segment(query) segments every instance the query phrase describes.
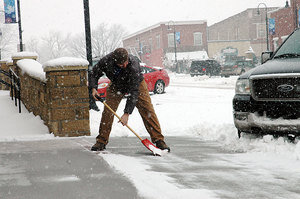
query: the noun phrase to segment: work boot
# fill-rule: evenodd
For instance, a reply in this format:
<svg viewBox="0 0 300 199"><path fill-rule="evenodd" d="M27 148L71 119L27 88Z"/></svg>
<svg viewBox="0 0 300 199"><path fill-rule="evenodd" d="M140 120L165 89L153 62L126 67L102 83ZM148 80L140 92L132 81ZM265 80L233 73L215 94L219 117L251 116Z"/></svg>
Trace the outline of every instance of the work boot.
<svg viewBox="0 0 300 199"><path fill-rule="evenodd" d="M96 104L95 101L94 103L90 103L89 108L90 109L94 110L98 112L100 111L100 110Z"/></svg>
<svg viewBox="0 0 300 199"><path fill-rule="evenodd" d="M102 143L98 142L97 142L92 146L91 151L104 151L102 150L106 149L106 145Z"/></svg>
<svg viewBox="0 0 300 199"><path fill-rule="evenodd" d="M163 140L159 140L155 142L157 148L161 149L162 150L168 150L169 153L170 151L170 149Z"/></svg>

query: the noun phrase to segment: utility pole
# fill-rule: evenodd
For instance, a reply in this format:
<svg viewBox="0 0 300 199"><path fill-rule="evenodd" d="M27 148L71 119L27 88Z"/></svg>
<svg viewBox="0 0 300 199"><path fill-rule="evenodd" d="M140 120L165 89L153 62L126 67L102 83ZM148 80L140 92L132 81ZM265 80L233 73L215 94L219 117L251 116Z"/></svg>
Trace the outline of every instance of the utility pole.
<svg viewBox="0 0 300 199"><path fill-rule="evenodd" d="M257 10L258 8L257 13L260 14L259 10L259 6L262 5L266 6L265 7L265 14L266 28L266 39L267 47L267 51L269 51L269 41L268 26L268 8L266 4L264 3L260 3L257 8Z"/></svg>
<svg viewBox="0 0 300 199"><path fill-rule="evenodd" d="M168 30L171 30L170 25L170 23L173 23L173 32L174 36L173 34L174 38L174 51L175 61L175 65L176 73L179 73L177 61L177 54L176 39L176 35L175 22L173 21L169 21L168 24Z"/></svg>
<svg viewBox="0 0 300 199"><path fill-rule="evenodd" d="M92 53L91 36L90 23L89 6L89 0L83 0L84 6L84 13L85 29L86 43L86 47L87 59L89 63L89 70L93 69L92 68Z"/></svg>
<svg viewBox="0 0 300 199"><path fill-rule="evenodd" d="M20 52L24 51L23 50L22 36L22 32L21 19L20 4L19 0L17 0L18 17L19 34L20 48Z"/></svg>

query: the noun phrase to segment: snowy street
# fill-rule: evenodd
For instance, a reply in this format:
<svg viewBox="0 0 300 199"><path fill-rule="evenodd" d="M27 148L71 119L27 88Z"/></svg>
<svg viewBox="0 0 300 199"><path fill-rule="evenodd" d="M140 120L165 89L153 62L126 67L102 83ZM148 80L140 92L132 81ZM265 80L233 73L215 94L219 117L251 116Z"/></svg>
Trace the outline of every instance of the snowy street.
<svg viewBox="0 0 300 199"><path fill-rule="evenodd" d="M23 106L23 114L18 114L17 109L8 96L8 92L0 91L0 188L1 198L58 198L62 195L66 198L161 198L169 199L180 198L218 198L233 199L244 198L267 199L300 198L299 186L300 182L300 160L300 144L287 142L285 138L274 139L271 135L260 138L244 135L241 139L237 139L237 133L233 123L232 108L232 99L234 95L234 87L237 77L224 78L218 77L194 77L170 73L171 82L165 93L161 95L151 95L152 101L160 122L166 142L171 147L171 153L161 157L153 156L130 131L115 121L112 129L110 142L107 146L107 152L102 153L92 152L88 150L95 142L101 117L100 112L90 111L90 118L91 136L75 138L57 138L50 135L40 119L27 112ZM145 138L150 138L136 109L129 118L129 125L140 135ZM123 99L117 113L122 114L126 99ZM104 106L97 102L101 111Z"/></svg>

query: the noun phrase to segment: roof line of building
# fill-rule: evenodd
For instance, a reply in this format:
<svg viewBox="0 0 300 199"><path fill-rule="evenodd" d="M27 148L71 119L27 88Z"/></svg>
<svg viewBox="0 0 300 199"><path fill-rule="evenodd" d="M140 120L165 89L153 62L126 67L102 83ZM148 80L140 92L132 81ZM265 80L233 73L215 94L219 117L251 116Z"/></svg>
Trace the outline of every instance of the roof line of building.
<svg viewBox="0 0 300 199"><path fill-rule="evenodd" d="M285 9L287 8L285 7L277 7L279 8L269 11L268 10L268 14L271 14L280 10ZM288 8L290 8L289 6Z"/></svg>
<svg viewBox="0 0 300 199"><path fill-rule="evenodd" d="M134 33L128 35L123 38L123 40L127 39L129 38L143 33L158 27L162 25L168 24L173 25L173 24L176 25L185 25L200 24L207 23L207 20L193 20L191 21L173 21L161 22L153 25L149 27L143 29Z"/></svg>
<svg viewBox="0 0 300 199"><path fill-rule="evenodd" d="M223 22L232 18L236 17L236 16L248 11L249 10L259 9L258 8L249 8L243 11L228 17L228 18L222 20L213 24L208 27L209 28L213 26ZM272 9L273 10L269 10L268 13L272 12L272 11L277 9L281 7L267 7L268 9ZM266 9L264 7L261 7L259 8L261 10Z"/></svg>

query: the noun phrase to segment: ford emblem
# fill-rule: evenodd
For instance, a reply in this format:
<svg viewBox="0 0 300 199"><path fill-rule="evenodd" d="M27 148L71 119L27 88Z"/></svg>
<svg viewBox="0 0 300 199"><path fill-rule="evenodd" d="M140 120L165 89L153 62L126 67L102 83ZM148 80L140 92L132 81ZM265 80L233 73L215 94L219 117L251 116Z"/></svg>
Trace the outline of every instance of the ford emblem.
<svg viewBox="0 0 300 199"><path fill-rule="evenodd" d="M277 88L278 91L283 92L289 92L293 90L294 88L294 86L286 84L282 84L284 85L279 85Z"/></svg>

